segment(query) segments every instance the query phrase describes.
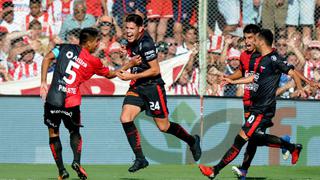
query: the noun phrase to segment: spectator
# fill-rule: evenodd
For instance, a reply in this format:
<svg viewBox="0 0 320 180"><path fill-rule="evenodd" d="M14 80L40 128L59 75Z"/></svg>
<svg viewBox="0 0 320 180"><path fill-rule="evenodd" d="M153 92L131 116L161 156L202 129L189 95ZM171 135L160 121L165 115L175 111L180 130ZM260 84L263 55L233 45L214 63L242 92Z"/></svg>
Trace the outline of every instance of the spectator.
<svg viewBox="0 0 320 180"><path fill-rule="evenodd" d="M21 25L19 21L15 18L14 7L12 1L3 1L5 2L1 3L1 11L0 15L2 14L1 18L0 19L2 19L2 21L0 24L0 26L5 26L9 33L16 31L21 31Z"/></svg>
<svg viewBox="0 0 320 180"><path fill-rule="evenodd" d="M198 95L198 83L191 78L193 77L190 77L189 72L185 70L184 69L177 81L175 82L170 86L169 85L168 92L166 93L173 95Z"/></svg>
<svg viewBox="0 0 320 180"><path fill-rule="evenodd" d="M315 4L315 0L291 0L289 1L288 10L288 14L286 19L286 23L288 27L288 37L292 37L291 36L296 30L296 29L299 25L302 26L303 30L303 36L302 40L305 45L310 41L311 41L312 29L311 29L314 24L314 16Z"/></svg>
<svg viewBox="0 0 320 180"><path fill-rule="evenodd" d="M58 34L60 33L61 27L64 21L67 17L68 15L73 14L73 8L74 0L54 0L48 7L47 9L49 16L52 16L54 23L54 27L53 31L57 33Z"/></svg>
<svg viewBox="0 0 320 180"><path fill-rule="evenodd" d="M279 55L281 56L279 57L285 58L283 59L287 58L288 47L287 46L287 40L284 36L280 36L278 40L276 40L275 46Z"/></svg>
<svg viewBox="0 0 320 180"><path fill-rule="evenodd" d="M243 21L242 19L243 25L243 27L248 24L259 24L261 21L262 2L264 0L244 0L242 4L242 13Z"/></svg>
<svg viewBox="0 0 320 180"><path fill-rule="evenodd" d="M51 37L55 34L54 33L52 28L54 24L53 21L52 16L48 16L50 15L46 12L42 12L42 9L41 0L30 0L30 5L29 3L30 9L30 14L27 15L24 20L23 25L24 28L23 31L27 31L29 28L31 20L32 21L35 19L39 21L41 23L42 27L42 33L46 36Z"/></svg>
<svg viewBox="0 0 320 180"><path fill-rule="evenodd" d="M3 50L5 43L4 43L6 36L6 35L8 32L8 30L4 27L0 26L0 83L3 82L8 81L12 79L8 72L7 57L7 55Z"/></svg>
<svg viewBox="0 0 320 180"><path fill-rule="evenodd" d="M41 23L36 19L35 19L30 22L29 27L30 35L27 40L30 45L32 48L34 50L42 56L43 56L48 53L51 48L53 48L53 45L50 46L50 42L49 37L43 35L42 31L43 29Z"/></svg>
<svg viewBox="0 0 320 180"><path fill-rule="evenodd" d="M171 37L167 37L166 39L165 37L165 42L167 43L168 47L168 53L166 57L167 57L167 59L173 58L176 54L177 52L177 48L178 44L175 40L175 39Z"/></svg>
<svg viewBox="0 0 320 180"><path fill-rule="evenodd" d="M279 35L278 30L283 29L285 29L285 21L287 16L288 8L288 0L265 0L263 1L262 10L262 25L263 27L271 30L275 35L275 37L278 37Z"/></svg>
<svg viewBox="0 0 320 180"><path fill-rule="evenodd" d="M148 23L147 28L149 33L155 42L158 42L163 41L167 30L168 20L173 17L172 2L172 0L149 0L146 7L147 13Z"/></svg>
<svg viewBox="0 0 320 180"><path fill-rule="evenodd" d="M176 55L179 55L187 52L193 49L195 44L196 44L198 36L197 31L198 30L194 27L189 25L186 25L183 30L183 43L181 45L177 47L177 50Z"/></svg>
<svg viewBox="0 0 320 180"><path fill-rule="evenodd" d="M226 75L230 75L234 73L239 67L240 63L240 56L241 52L239 50L232 48L231 48L228 55L226 67L225 72ZM224 91L224 96L230 96L232 97L237 96L237 85L231 84L229 84L225 86Z"/></svg>
<svg viewBox="0 0 320 180"><path fill-rule="evenodd" d="M224 74L223 73L219 71L216 67L212 66L214 67L210 67L207 73L206 80L207 82L206 95L213 96L223 96L224 94L224 88L222 84L221 83L220 77Z"/></svg>
<svg viewBox="0 0 320 180"><path fill-rule="evenodd" d="M198 1L194 0L172 0L173 7L174 21L173 34L176 41L179 45L181 45L183 40L183 30L184 26L195 26L196 24L195 20L193 19L197 19L195 17L197 11Z"/></svg>
<svg viewBox="0 0 320 180"><path fill-rule="evenodd" d="M112 43L116 42L117 38L120 38L122 34L121 30L115 23L111 17L107 16L103 16L99 18L97 22L98 29L100 30L102 36L101 37L100 43L99 47L96 52L95 55L100 57L102 58L107 57L105 58L109 59L109 50L111 46Z"/></svg>
<svg viewBox="0 0 320 180"><path fill-rule="evenodd" d="M125 27L123 25L123 20L126 16L126 15L134 13L140 15L141 17L145 17L146 11L146 1L144 0L115 0L114 5L113 3L112 12L114 18L115 16L118 25L121 27Z"/></svg>
<svg viewBox="0 0 320 180"><path fill-rule="evenodd" d="M66 37L66 33L71 30L75 28L81 28L90 27L94 25L95 23L95 19L92 15L88 14L86 14L86 5L84 0L75 0L73 6L73 15L69 15L65 20L62 25L61 30L59 35L61 39L65 39Z"/></svg>
<svg viewBox="0 0 320 180"><path fill-rule="evenodd" d="M126 57L120 52L121 48L121 47L120 43L116 42L113 42L110 47L109 50L108 57L102 59L102 63L110 69L112 70L116 70L126 63Z"/></svg>
<svg viewBox="0 0 320 180"><path fill-rule="evenodd" d="M166 42L160 41L157 46L158 60L160 62L165 60L169 58L167 58L168 50L168 44Z"/></svg>
<svg viewBox="0 0 320 180"><path fill-rule="evenodd" d="M16 59L13 63L13 68L9 69L9 72L13 79L14 80L19 80L37 76L40 75L41 69L41 64L43 57L36 53L31 47L27 45L24 46L19 48L15 48L14 51L16 51L18 55Z"/></svg>

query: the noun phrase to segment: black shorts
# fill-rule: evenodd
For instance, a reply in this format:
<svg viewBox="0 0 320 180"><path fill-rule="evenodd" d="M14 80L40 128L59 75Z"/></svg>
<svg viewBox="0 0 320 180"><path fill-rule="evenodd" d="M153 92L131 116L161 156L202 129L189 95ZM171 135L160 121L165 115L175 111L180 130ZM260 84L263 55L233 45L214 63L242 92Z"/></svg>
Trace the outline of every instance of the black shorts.
<svg viewBox="0 0 320 180"><path fill-rule="evenodd" d="M248 112L245 112L245 122L242 127L242 129L246 134L249 138L255 133L265 133L266 129L273 126L272 118L274 117L275 111L272 109L270 109L270 111L263 113L261 113L254 111L249 110Z"/></svg>
<svg viewBox="0 0 320 180"><path fill-rule="evenodd" d="M126 95L124 100L123 105L128 104L137 106L141 108L141 111L145 110L146 115L153 117L160 118L164 118L168 116L167 100L166 96L166 92L163 84L156 84L150 83L150 84L135 86L137 87L130 87Z"/></svg>
<svg viewBox="0 0 320 180"><path fill-rule="evenodd" d="M77 106L69 108L57 107L52 105L48 103L45 103L44 108L44 124L48 126L48 128L53 128L54 130L58 130L62 119L65 126L69 131L76 130L80 127L82 127L81 122L80 110L80 106Z"/></svg>

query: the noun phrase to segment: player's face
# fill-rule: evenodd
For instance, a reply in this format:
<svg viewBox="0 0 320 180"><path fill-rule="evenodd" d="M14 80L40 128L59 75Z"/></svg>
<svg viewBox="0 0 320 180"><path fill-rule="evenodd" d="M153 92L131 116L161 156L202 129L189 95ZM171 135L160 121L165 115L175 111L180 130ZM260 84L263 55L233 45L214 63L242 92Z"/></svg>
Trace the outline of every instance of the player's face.
<svg viewBox="0 0 320 180"><path fill-rule="evenodd" d="M256 39L256 35L253 33L244 33L244 37L245 45L247 51L253 51L255 48Z"/></svg>
<svg viewBox="0 0 320 180"><path fill-rule="evenodd" d="M255 47L260 53L261 51L261 45L263 42L263 40L257 36L256 39L255 43Z"/></svg>
<svg viewBox="0 0 320 180"><path fill-rule="evenodd" d="M126 25L126 34L128 42L131 43L138 39L140 35L140 34L143 30L143 27L141 27L137 26L134 22L127 22Z"/></svg>
<svg viewBox="0 0 320 180"><path fill-rule="evenodd" d="M87 45L89 45L89 49L88 49L90 53L94 53L97 49L100 43L100 38L97 38L92 41L88 43L90 44Z"/></svg>

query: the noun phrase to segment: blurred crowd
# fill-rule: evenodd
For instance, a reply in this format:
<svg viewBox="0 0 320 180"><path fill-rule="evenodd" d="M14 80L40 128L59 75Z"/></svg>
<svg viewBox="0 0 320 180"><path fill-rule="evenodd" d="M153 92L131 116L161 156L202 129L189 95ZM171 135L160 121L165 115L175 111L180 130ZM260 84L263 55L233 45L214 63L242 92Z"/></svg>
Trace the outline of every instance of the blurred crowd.
<svg viewBox="0 0 320 180"><path fill-rule="evenodd" d="M176 81L169 86L168 94L185 95L198 95L199 91L198 27L198 1L194 0L0 0L0 83L24 79L40 75L42 58L57 44L64 43L79 44L79 31L85 27L97 27L101 32L102 38L98 49L94 55L100 58L104 65L112 69L120 67L127 59L120 51L122 45L126 45L123 20L128 13L135 13L141 15L145 20L145 28L157 44L158 56L158 61L165 61L185 53L191 53L188 63ZM320 0L208 0L208 23L207 30L208 34L207 47L207 84L206 95L213 96L243 96L243 86L221 84L219 77L225 74L232 74L240 65L240 53L246 49L242 31L243 27L247 24L257 24L264 28L271 29L275 35L274 49L275 47L282 57L292 64L308 78L317 82L320 80ZM282 75L278 95L283 98L295 98L295 84L288 76ZM320 99L320 91L306 85L305 87L309 93L309 99ZM50 70L54 70L54 62Z"/></svg>

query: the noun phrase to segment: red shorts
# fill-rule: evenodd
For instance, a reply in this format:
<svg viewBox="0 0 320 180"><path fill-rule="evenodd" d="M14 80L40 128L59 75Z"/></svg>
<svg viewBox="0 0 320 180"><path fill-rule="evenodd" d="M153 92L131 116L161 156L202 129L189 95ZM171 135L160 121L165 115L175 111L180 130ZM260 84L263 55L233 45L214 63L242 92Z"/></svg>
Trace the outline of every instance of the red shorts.
<svg viewBox="0 0 320 180"><path fill-rule="evenodd" d="M147 18L159 18L163 17L168 18L172 18L173 16L173 9L172 0L150 0L147 5L146 7L147 13Z"/></svg>

